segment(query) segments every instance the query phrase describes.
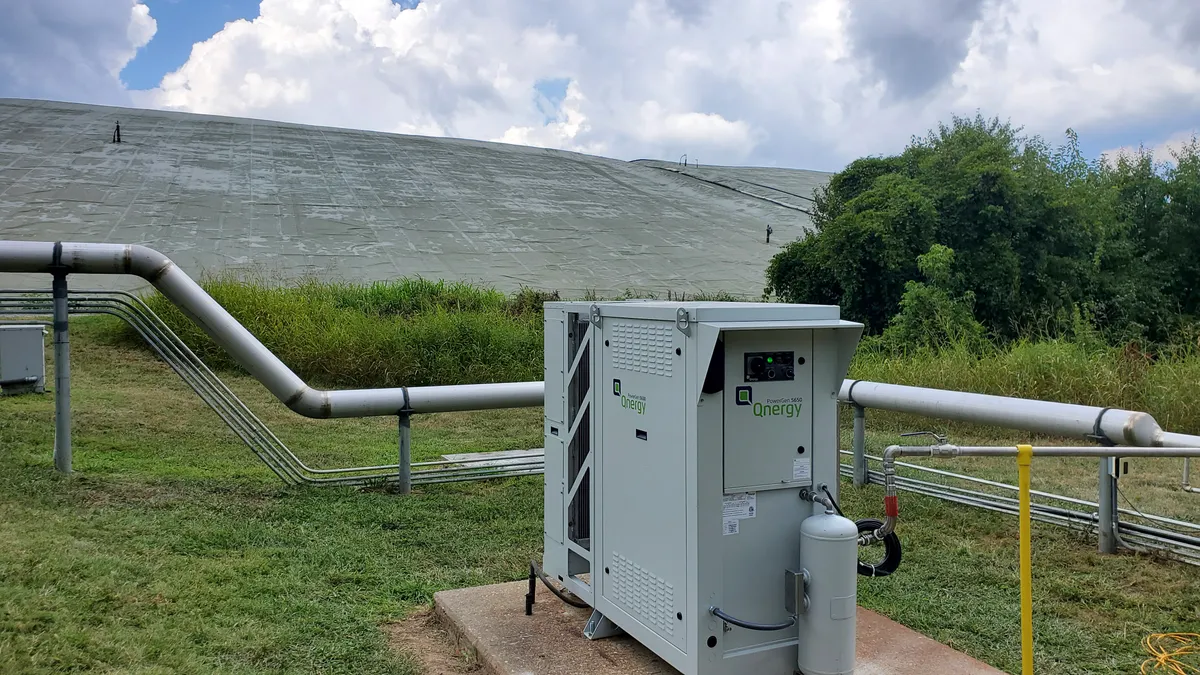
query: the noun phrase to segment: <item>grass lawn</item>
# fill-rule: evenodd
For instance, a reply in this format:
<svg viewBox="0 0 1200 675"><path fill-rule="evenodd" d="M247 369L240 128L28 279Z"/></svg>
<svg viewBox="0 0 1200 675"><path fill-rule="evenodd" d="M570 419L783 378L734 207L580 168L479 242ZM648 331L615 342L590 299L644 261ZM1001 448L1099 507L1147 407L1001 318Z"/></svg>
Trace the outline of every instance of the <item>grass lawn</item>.
<svg viewBox="0 0 1200 675"><path fill-rule="evenodd" d="M108 322L82 319L73 323L75 475L58 476L51 466L52 396L0 399L0 672L118 671L144 673L415 672L410 660L389 650L381 624L402 616L441 589L518 579L541 545L541 478L532 477L481 483L422 487L409 497L344 489L285 488L162 363L122 342ZM1010 672L1019 670L1016 520L906 494L901 497L905 563L894 577L860 582L860 603ZM1200 630L1200 568L1132 555L1100 557L1093 542L1061 529L1034 524L1034 571L1039 673L1132 673L1142 661L1139 639L1148 632ZM292 414L246 377L224 375L229 384L306 462L322 466L395 461L395 420L312 421ZM428 458L450 451L540 447L539 410L417 417L413 425L414 457ZM843 507L853 518L879 515L880 491L843 489ZM870 419L875 446L897 429Z"/></svg>

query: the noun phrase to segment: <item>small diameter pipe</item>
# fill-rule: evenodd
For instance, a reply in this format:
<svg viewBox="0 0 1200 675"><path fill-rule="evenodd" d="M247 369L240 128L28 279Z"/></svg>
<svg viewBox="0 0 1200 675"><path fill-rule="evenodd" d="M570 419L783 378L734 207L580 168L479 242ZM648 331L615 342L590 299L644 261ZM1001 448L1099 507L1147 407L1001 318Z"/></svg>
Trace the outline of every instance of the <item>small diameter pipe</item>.
<svg viewBox="0 0 1200 675"><path fill-rule="evenodd" d="M941 470L915 464L898 461L894 463L898 467L907 468L943 477L970 482L1016 492L1018 487L1010 484L983 479L978 477ZM1118 513L1141 518L1167 526L1200 531L1200 525L1188 522L1122 508L1118 509ZM1050 499L1098 510L1098 502L1074 498L1054 493L1032 490L1032 496ZM870 471L870 475L875 477L878 482L882 483L882 472ZM926 483L921 480L922 485L959 489L937 483ZM866 455L869 460L881 462L881 457ZM843 475L849 475L850 467L842 465ZM914 480L898 476L896 481ZM976 493L990 498L994 496L984 493Z"/></svg>
<svg viewBox="0 0 1200 675"><path fill-rule="evenodd" d="M839 512L831 497L815 491L810 491L807 489L802 489L799 495L800 499L823 505L826 510L826 514L833 514ZM822 485L817 489L821 489L828 490L826 486Z"/></svg>
<svg viewBox="0 0 1200 675"><path fill-rule="evenodd" d="M891 446L886 449L882 458L885 490L885 517L882 526L870 535L865 535L860 541L863 545L875 542L894 531L899 514L896 481L896 460L902 457L956 457L965 456L988 457L1012 457L1018 454L1018 447L990 446L960 446L948 444L929 446ZM1200 447L1076 447L1049 446L1032 448L1032 457L1178 457L1200 457Z"/></svg>
<svg viewBox="0 0 1200 675"><path fill-rule="evenodd" d="M1200 487L1192 486L1190 482L1191 466L1191 458L1184 458L1182 489L1185 491L1195 493L1200 493Z"/></svg>

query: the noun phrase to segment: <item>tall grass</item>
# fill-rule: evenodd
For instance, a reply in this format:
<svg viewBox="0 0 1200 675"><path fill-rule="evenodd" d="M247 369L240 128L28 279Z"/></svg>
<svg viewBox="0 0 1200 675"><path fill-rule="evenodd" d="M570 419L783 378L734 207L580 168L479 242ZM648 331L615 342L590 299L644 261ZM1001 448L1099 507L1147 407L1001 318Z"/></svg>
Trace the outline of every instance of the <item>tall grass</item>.
<svg viewBox="0 0 1200 675"><path fill-rule="evenodd" d="M305 279L289 285L273 285L260 280L222 276L203 279L202 286L242 324L302 377L320 385L368 387L513 381L542 378L542 301L554 296L526 290L510 298L497 291L459 284L413 279L363 285ZM217 367L236 367L232 360L166 299L157 295L147 299L153 309L207 362Z"/></svg>
<svg viewBox="0 0 1200 675"><path fill-rule="evenodd" d="M201 281L206 290L280 358L307 380L322 386L368 387L536 380L543 376L542 303L559 295L525 288L513 295L465 284L411 278L364 285L304 279L286 284L218 275ZM1194 389L1200 381L1200 353L1195 349L1179 349L1151 357L1134 349L1113 348L1089 339L1025 341L983 349L958 347L898 353L877 338L865 339L851 366L851 378L1148 411L1168 430L1200 433L1200 403ZM236 367L226 354L160 295L148 299L152 307L211 365ZM736 300L725 293L673 299ZM131 330L129 340L141 341Z"/></svg>
<svg viewBox="0 0 1200 675"><path fill-rule="evenodd" d="M1178 432L1200 433L1200 403L1194 393L1200 378L1200 354L1190 349L1178 349L1151 356L1132 348L1111 347L1092 342L1073 342L1064 340L1020 341L982 351L957 347L898 354L881 346L875 339L864 340L851 365L850 377L867 380L1145 411L1150 412L1163 427Z"/></svg>

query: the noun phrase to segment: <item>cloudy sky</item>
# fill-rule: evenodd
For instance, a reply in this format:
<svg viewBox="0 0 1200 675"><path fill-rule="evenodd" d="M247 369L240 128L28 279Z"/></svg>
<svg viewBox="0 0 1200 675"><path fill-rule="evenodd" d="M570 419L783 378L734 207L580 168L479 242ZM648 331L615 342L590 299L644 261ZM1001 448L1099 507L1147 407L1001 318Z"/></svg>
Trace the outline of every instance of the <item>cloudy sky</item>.
<svg viewBox="0 0 1200 675"><path fill-rule="evenodd" d="M625 159L690 157L703 163L769 165L834 170L860 155L896 152L912 137L953 114L997 115L1058 143L1069 126L1079 133L1085 150L1093 156L1120 147L1168 148L1200 130L1200 1L1173 0L505 0L5 0L0 30L0 95L160 108L389 131L494 140L585 151Z"/></svg>

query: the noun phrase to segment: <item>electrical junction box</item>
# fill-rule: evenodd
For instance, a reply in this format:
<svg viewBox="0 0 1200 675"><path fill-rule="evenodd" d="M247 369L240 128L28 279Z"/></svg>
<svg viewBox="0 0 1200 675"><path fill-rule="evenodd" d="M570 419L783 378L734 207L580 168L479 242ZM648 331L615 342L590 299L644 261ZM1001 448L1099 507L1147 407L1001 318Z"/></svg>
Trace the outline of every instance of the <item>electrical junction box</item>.
<svg viewBox="0 0 1200 675"><path fill-rule="evenodd" d="M44 343L45 329L40 325L0 325L0 395L12 395L26 393L45 393L45 358Z"/></svg>
<svg viewBox="0 0 1200 675"><path fill-rule="evenodd" d="M765 623L786 622L796 606L795 586L801 559L801 525L806 518L825 513L825 507L800 499L801 491L826 486L836 496L839 473L837 395L863 327L840 319L838 306L746 303L628 301L624 302L554 302L545 304L545 571L619 629L629 633L685 675L733 674L794 675L807 619L802 617L791 630L754 631L730 626L710 612L712 606L743 620ZM811 615L849 623L849 669L853 669L854 561L845 566L851 589ZM585 633L612 633L600 628L595 613ZM815 669L804 674L851 671Z"/></svg>

